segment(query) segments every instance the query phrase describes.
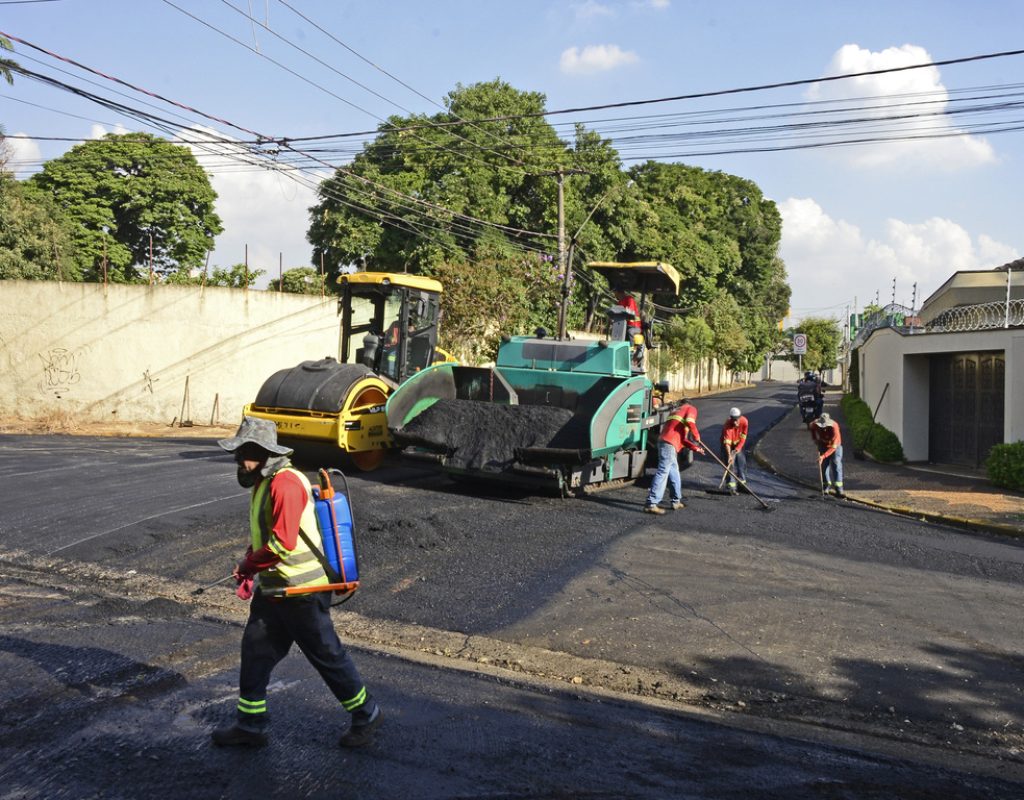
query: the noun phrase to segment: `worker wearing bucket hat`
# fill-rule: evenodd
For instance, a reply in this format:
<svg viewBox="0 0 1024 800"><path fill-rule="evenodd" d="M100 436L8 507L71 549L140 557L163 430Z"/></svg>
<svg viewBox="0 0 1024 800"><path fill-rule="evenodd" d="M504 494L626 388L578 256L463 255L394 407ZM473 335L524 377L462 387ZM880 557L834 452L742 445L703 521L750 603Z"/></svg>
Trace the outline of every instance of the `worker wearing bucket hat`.
<svg viewBox="0 0 1024 800"><path fill-rule="evenodd" d="M831 418L828 413L823 413L809 425L812 437L819 451L819 468L821 472L823 492L833 491L836 497L845 498L843 483L842 448L842 442L839 424Z"/></svg>
<svg viewBox="0 0 1024 800"><path fill-rule="evenodd" d="M343 746L360 746L372 742L372 734L382 721L381 709L368 693L355 664L337 636L330 614L331 591L325 589L332 581L310 543L318 533L310 484L303 474L291 466L288 457L293 451L277 442L277 427L272 421L245 416L235 436L218 442L218 446L234 455L240 485L253 488L249 514L251 545L232 573L241 586L255 576L256 586L242 639L237 710L235 724L212 731L213 743L222 746L261 746L267 743L267 690L272 671L296 643L345 710L351 713L351 725L338 742Z"/></svg>

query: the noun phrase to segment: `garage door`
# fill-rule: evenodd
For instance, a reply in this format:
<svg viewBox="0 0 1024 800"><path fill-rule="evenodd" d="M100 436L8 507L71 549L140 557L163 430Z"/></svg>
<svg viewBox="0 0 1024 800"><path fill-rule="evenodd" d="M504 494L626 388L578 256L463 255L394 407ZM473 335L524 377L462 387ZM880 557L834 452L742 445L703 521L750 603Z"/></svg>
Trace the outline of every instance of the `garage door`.
<svg viewBox="0 0 1024 800"><path fill-rule="evenodd" d="M958 464L975 467L983 465L991 446L1003 442L1004 420L1004 383L1005 359L1003 351L992 352L933 355L930 360L929 441L929 461L936 463Z"/></svg>

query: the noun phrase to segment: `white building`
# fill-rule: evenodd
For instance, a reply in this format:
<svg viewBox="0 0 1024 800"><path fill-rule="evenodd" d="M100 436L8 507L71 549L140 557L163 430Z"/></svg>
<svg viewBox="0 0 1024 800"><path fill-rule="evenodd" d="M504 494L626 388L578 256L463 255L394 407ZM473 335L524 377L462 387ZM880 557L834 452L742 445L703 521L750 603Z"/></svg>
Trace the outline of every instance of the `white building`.
<svg viewBox="0 0 1024 800"><path fill-rule="evenodd" d="M877 421L896 434L909 461L981 466L993 444L1024 440L1024 258L993 270L956 272L924 302L917 317L881 316L859 333L854 343L858 363L860 396L875 412Z"/></svg>

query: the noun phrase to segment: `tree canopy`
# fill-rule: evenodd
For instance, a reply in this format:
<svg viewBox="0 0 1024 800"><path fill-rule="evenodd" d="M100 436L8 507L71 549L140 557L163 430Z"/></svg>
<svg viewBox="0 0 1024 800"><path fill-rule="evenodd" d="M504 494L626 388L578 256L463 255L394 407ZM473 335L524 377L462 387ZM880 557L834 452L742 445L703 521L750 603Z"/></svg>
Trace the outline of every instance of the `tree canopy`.
<svg viewBox="0 0 1024 800"><path fill-rule="evenodd" d="M548 269L539 280L537 264L549 263L557 252L557 172L563 173L565 229L572 259L585 260L664 260L676 266L683 278L681 297L671 302L672 312L702 318L713 335L709 350L732 369L754 369L779 336L778 324L787 312L790 292L778 250L782 220L777 208L751 180L685 165L648 162L625 171L611 142L577 124L571 142L563 140L544 117L544 95L517 90L500 80L457 87L446 99L446 110L431 116L391 117L353 162L322 183L308 233L315 263L322 257L333 278L347 264L375 270L422 272L464 286L472 284L477 297L501 297L528 304L523 314L500 313L494 317L482 316L490 301L444 299L447 326L469 310L477 312L476 330L493 321L489 335L526 332L538 324L554 327L560 300L560 275ZM585 274L574 284L569 322L578 327L604 304L608 288L601 276Z"/></svg>
<svg viewBox="0 0 1024 800"><path fill-rule="evenodd" d="M838 349L842 339L842 332L838 323L835 319L810 317L803 320L794 331L806 334L807 340L807 349L801 360L803 367L808 370L817 371L834 368L837 364Z"/></svg>
<svg viewBox="0 0 1024 800"><path fill-rule="evenodd" d="M12 69L17 66L15 62L6 58L0 58L0 76L9 84L13 84L13 80ZM0 50L13 51L12 43L6 37L0 36Z"/></svg>
<svg viewBox="0 0 1024 800"><path fill-rule="evenodd" d="M76 258L86 279L100 279L105 258L110 281L129 282L145 279L151 259L154 271L163 274L200 267L222 227L213 205L216 197L207 176L188 149L143 132L108 136L77 145L60 157L46 162L42 170L28 181L35 188L50 195L70 222Z"/></svg>
<svg viewBox="0 0 1024 800"><path fill-rule="evenodd" d="M16 181L10 173L0 171L0 279L80 280L80 270L76 260L69 227L50 197Z"/></svg>

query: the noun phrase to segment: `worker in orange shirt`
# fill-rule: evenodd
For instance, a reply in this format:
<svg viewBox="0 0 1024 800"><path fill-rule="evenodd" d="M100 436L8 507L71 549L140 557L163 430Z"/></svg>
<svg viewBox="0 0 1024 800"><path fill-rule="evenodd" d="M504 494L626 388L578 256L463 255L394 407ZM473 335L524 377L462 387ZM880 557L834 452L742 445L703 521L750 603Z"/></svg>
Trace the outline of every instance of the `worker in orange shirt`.
<svg viewBox="0 0 1024 800"><path fill-rule="evenodd" d="M809 425L811 434L819 452L819 468L821 472L822 485L824 493L833 490L836 497L842 499L846 497L843 486L842 449L842 443L839 423L833 420L828 413L824 413Z"/></svg>
<svg viewBox="0 0 1024 800"><path fill-rule="evenodd" d="M657 469L650 488L644 511L655 514L664 514L665 510L659 505L664 494L667 482L671 485L671 506L673 510L685 508L681 493L681 481L678 462L679 453L684 447L689 452L703 453L699 432L696 426L697 409L685 398L681 407L669 416L661 430L658 449L659 456Z"/></svg>
<svg viewBox="0 0 1024 800"><path fill-rule="evenodd" d="M631 294L621 289L614 289L616 303L631 315L627 323L627 340L631 346L631 356L634 366L643 369L645 353L645 338L643 332L643 324L638 303Z"/></svg>
<svg viewBox="0 0 1024 800"><path fill-rule="evenodd" d="M731 467L728 477L728 485L729 493L733 495L737 494L737 476L740 483L745 486L747 479L745 469L745 454L744 450L748 432L748 420L736 406L729 410L729 417L723 425L721 436L722 459Z"/></svg>

